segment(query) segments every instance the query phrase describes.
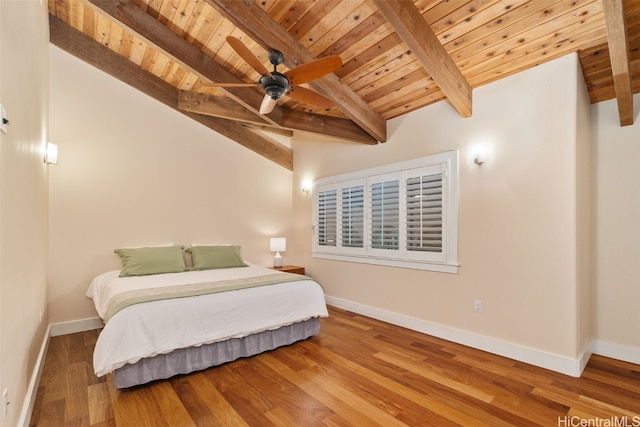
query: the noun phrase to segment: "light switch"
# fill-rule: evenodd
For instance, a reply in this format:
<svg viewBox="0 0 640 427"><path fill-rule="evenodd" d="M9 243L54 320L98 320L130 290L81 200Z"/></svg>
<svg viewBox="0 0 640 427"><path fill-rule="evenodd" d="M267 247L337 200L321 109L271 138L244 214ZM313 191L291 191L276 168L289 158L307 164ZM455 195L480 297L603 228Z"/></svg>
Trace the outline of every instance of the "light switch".
<svg viewBox="0 0 640 427"><path fill-rule="evenodd" d="M5 109L3 105L1 103L0 106L0 130L5 134L7 134L7 126L9 122L7 118L7 114Z"/></svg>

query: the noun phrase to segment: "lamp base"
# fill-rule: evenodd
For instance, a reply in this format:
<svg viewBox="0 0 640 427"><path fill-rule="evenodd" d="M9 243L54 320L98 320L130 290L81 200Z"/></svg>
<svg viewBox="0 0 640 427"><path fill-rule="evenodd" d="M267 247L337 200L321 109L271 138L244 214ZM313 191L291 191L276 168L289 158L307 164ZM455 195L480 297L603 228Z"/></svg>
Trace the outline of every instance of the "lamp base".
<svg viewBox="0 0 640 427"><path fill-rule="evenodd" d="M278 251L274 258L274 267L282 267L282 258Z"/></svg>

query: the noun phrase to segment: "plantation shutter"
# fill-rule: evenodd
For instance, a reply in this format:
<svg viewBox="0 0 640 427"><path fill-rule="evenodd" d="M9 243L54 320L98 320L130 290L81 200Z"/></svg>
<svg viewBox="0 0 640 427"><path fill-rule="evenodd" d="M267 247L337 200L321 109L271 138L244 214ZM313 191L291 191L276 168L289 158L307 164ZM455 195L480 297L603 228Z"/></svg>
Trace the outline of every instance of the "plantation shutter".
<svg viewBox="0 0 640 427"><path fill-rule="evenodd" d="M364 248L364 185L357 186L347 187L342 188L341 193L341 244L343 247Z"/></svg>
<svg viewBox="0 0 640 427"><path fill-rule="evenodd" d="M313 214L313 257L335 260L452 273L458 273L458 152L451 151L424 157L319 179L315 183Z"/></svg>
<svg viewBox="0 0 640 427"><path fill-rule="evenodd" d="M442 173L428 175L409 177L406 181L406 251L421 252L432 252L441 253L443 249L443 177Z"/></svg>
<svg viewBox="0 0 640 427"><path fill-rule="evenodd" d="M321 246L336 246L337 242L337 191L333 188L332 190L322 191L318 191L317 208L317 243Z"/></svg>
<svg viewBox="0 0 640 427"><path fill-rule="evenodd" d="M370 187L370 243L372 249L399 250L400 224L400 191L399 193L400 181L397 179L379 182L373 182Z"/></svg>

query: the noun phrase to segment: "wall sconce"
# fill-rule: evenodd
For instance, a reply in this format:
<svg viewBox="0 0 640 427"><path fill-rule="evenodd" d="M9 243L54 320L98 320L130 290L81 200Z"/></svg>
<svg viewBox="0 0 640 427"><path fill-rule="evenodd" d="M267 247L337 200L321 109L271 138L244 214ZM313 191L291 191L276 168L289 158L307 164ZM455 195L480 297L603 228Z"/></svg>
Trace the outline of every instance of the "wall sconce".
<svg viewBox="0 0 640 427"><path fill-rule="evenodd" d="M493 140L488 138L483 138L478 142L473 144L468 147L467 157L468 161L472 161L476 165L480 166L489 161L493 160L493 153L495 144Z"/></svg>
<svg viewBox="0 0 640 427"><path fill-rule="evenodd" d="M483 156L480 154L476 154L474 157L474 163L477 165L482 165L485 161L484 156Z"/></svg>
<svg viewBox="0 0 640 427"><path fill-rule="evenodd" d="M312 191L313 187L313 183L311 180L307 179L306 179L302 181L301 185L301 189L303 193L309 193Z"/></svg>
<svg viewBox="0 0 640 427"><path fill-rule="evenodd" d="M58 148L56 144L51 143L47 143L45 151L44 162L48 164L52 164L56 165L57 164L58 156Z"/></svg>
<svg viewBox="0 0 640 427"><path fill-rule="evenodd" d="M469 153L467 158L475 164L479 166L491 159L491 153L492 145L486 142L481 142L483 143L475 144L469 148Z"/></svg>
<svg viewBox="0 0 640 427"><path fill-rule="evenodd" d="M274 267L279 268L277 267L282 267L282 258L280 254L281 251L284 252L286 251L286 237L277 237L273 238L270 238L270 252L276 252L276 255L274 257Z"/></svg>

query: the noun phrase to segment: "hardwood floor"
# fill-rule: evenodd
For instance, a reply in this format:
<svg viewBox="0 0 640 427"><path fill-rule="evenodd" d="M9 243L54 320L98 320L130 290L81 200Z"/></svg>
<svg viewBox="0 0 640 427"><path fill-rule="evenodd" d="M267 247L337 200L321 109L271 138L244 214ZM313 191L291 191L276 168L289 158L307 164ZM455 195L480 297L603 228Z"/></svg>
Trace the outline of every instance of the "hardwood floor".
<svg viewBox="0 0 640 427"><path fill-rule="evenodd" d="M581 378L574 378L411 331L331 307L330 317L323 320L320 335L296 344L189 375L125 391L114 390L111 376L96 378L92 369L92 353L98 330L51 338L30 426L270 426L397 426L640 426L640 366L598 356L592 357Z"/></svg>

